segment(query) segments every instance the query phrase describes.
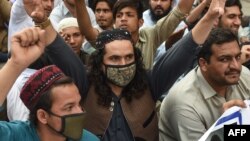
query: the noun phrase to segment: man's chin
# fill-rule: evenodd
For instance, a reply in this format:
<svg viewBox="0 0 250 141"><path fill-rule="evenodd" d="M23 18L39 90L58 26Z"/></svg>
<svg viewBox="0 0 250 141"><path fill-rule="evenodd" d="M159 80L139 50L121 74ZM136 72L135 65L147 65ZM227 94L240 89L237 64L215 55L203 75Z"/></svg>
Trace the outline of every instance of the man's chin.
<svg viewBox="0 0 250 141"><path fill-rule="evenodd" d="M161 15L165 12L161 9L155 9L154 12L156 15Z"/></svg>
<svg viewBox="0 0 250 141"><path fill-rule="evenodd" d="M105 22L98 22L98 25L101 26L105 26Z"/></svg>
<svg viewBox="0 0 250 141"><path fill-rule="evenodd" d="M238 32L239 28L231 28L231 31L236 35L238 35Z"/></svg>
<svg viewBox="0 0 250 141"><path fill-rule="evenodd" d="M234 85L239 83L239 78L237 77L233 78L228 79L228 81L227 81L229 85Z"/></svg>
<svg viewBox="0 0 250 141"><path fill-rule="evenodd" d="M128 27L126 26L122 26L118 28L128 30Z"/></svg>
<svg viewBox="0 0 250 141"><path fill-rule="evenodd" d="M47 17L49 17L51 13L51 11L47 11L45 12Z"/></svg>

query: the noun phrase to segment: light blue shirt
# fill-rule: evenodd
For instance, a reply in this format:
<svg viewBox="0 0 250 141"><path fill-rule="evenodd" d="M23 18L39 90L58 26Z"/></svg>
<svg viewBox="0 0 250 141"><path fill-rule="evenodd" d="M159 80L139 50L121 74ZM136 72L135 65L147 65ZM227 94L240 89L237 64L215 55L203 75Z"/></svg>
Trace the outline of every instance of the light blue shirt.
<svg viewBox="0 0 250 141"><path fill-rule="evenodd" d="M0 121L0 141L40 141L39 137L35 128L35 126L28 121L24 122L20 121L16 121L10 122ZM82 141L99 141L99 139L93 134L86 130L83 130L83 134L81 139L79 140Z"/></svg>

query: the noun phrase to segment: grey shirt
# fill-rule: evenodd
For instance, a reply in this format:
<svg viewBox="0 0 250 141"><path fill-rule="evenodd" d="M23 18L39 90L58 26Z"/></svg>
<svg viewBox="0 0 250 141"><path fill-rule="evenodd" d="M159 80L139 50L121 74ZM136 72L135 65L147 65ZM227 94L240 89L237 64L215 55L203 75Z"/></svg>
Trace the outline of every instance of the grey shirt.
<svg viewBox="0 0 250 141"><path fill-rule="evenodd" d="M239 83L235 85L229 86L226 96L224 97L219 96L207 82L201 73L200 69L201 68L197 67L190 72L179 82L174 85L170 90L168 94L163 101L161 106L160 113L159 123L160 137L160 141L194 141L198 140L221 115L222 104L230 100L235 99L243 99L241 100L249 99L250 95L250 72L247 68L243 67L240 78Z"/></svg>

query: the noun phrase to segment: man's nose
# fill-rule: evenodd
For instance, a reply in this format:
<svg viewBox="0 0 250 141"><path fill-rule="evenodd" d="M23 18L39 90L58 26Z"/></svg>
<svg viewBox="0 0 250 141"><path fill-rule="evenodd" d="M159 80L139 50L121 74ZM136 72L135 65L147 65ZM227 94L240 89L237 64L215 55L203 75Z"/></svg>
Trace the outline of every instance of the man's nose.
<svg viewBox="0 0 250 141"><path fill-rule="evenodd" d="M239 61L235 58L234 57L230 64L230 68L239 69L240 65L241 65L240 61Z"/></svg>
<svg viewBox="0 0 250 141"><path fill-rule="evenodd" d="M240 17L236 17L234 21L234 25L235 24L239 26L241 25L241 18Z"/></svg>

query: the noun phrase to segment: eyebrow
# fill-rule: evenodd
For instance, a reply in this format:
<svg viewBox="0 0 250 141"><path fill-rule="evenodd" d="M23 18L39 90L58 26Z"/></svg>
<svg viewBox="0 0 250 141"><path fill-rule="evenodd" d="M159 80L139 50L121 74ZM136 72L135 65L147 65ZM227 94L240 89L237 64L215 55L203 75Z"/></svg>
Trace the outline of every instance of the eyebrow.
<svg viewBox="0 0 250 141"><path fill-rule="evenodd" d="M236 55L232 55L226 54L219 56L219 58L224 57L228 57L226 58L231 57L233 57L238 56L242 54L241 52L237 53Z"/></svg>
<svg viewBox="0 0 250 141"><path fill-rule="evenodd" d="M117 14L125 14L123 13L128 14L136 14L136 12L127 11L123 12L119 11L121 12L117 12Z"/></svg>
<svg viewBox="0 0 250 141"><path fill-rule="evenodd" d="M107 58L117 57L122 58L123 57L134 56L134 53L130 53L123 56L117 55L112 55Z"/></svg>
<svg viewBox="0 0 250 141"><path fill-rule="evenodd" d="M96 8L96 10L110 10L112 9L106 8Z"/></svg>

